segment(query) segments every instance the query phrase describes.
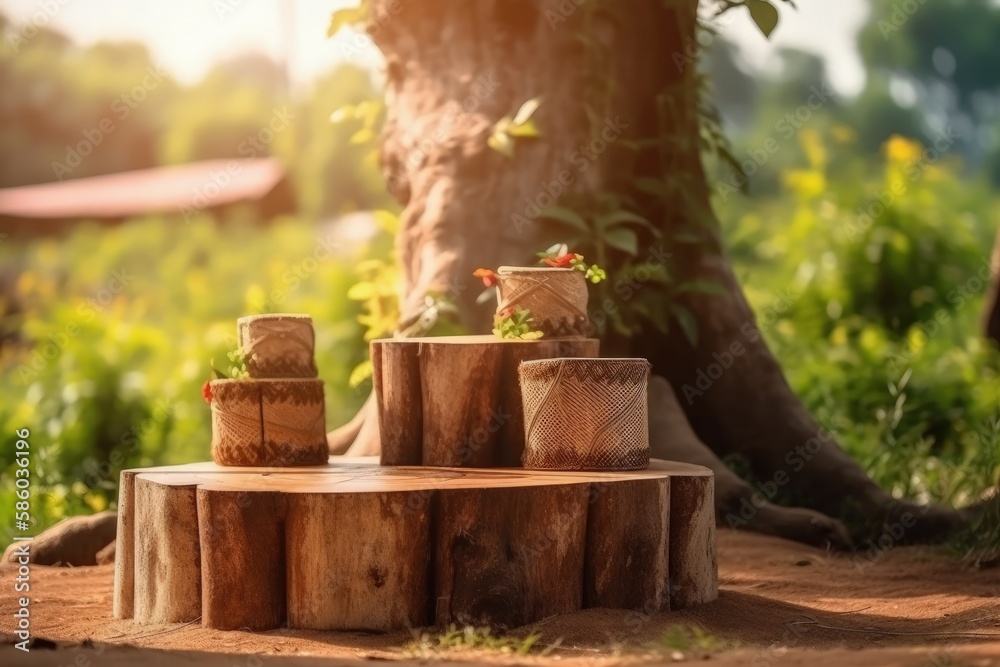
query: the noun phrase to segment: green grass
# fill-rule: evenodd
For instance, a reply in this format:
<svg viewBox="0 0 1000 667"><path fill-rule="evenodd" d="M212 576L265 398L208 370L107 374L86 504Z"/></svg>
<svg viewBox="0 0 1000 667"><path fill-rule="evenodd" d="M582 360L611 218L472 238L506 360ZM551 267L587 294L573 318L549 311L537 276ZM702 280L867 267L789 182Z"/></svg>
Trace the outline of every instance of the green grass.
<svg viewBox="0 0 1000 667"><path fill-rule="evenodd" d="M423 633L415 636L413 640L402 648L408 657L427 658L437 654L465 651L489 651L520 656L532 654L547 654L558 646L559 641L547 646L540 643L542 638L540 634L533 633L523 637L496 635L488 627L478 628L470 626L462 627L451 625L446 632L438 634Z"/></svg>

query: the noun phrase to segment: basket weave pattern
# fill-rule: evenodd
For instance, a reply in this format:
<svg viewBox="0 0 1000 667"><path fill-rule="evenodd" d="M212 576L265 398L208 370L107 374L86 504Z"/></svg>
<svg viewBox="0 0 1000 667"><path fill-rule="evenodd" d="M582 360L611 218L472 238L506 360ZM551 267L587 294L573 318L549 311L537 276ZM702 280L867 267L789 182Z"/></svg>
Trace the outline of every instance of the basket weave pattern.
<svg viewBox="0 0 1000 667"><path fill-rule="evenodd" d="M276 466L319 465L325 463L328 455L326 442L323 388L320 380L217 380L212 382L213 400L212 404L213 420L212 456L217 464L232 466Z"/></svg>
<svg viewBox="0 0 1000 667"><path fill-rule="evenodd" d="M590 331L587 309L588 298L587 283L582 272L570 269L500 267L496 273L498 288L497 314L510 306L530 310L533 317L536 329L551 337L576 336L588 336Z"/></svg>
<svg viewBox="0 0 1000 667"><path fill-rule="evenodd" d="M522 363L519 368L525 423L525 448L522 461L525 468L580 470L631 470L647 468L649 461L647 394L649 363L643 359L550 359Z"/></svg>
<svg viewBox="0 0 1000 667"><path fill-rule="evenodd" d="M310 317L276 315L272 316L253 316L239 320L238 328L240 348L247 358L247 371L250 376L256 378L316 378L318 373L314 360L315 335Z"/></svg>

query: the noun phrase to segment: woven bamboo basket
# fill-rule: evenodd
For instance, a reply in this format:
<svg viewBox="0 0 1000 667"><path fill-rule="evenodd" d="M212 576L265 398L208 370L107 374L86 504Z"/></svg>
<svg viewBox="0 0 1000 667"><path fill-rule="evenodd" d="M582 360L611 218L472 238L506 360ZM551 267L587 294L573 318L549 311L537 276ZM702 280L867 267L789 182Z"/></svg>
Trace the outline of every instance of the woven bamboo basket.
<svg viewBox="0 0 1000 667"><path fill-rule="evenodd" d="M323 384L319 379L223 379L211 381L212 401L212 457L217 464L225 466L256 466L281 467L325 464L328 458Z"/></svg>
<svg viewBox="0 0 1000 667"><path fill-rule="evenodd" d="M503 266L496 271L498 294L497 313L511 307L530 310L535 322L535 328L550 337L589 336L590 328L587 312L588 300L587 282L582 272L578 270L548 267L511 267Z"/></svg>
<svg viewBox="0 0 1000 667"><path fill-rule="evenodd" d="M525 426L525 447L522 461L524 468L576 470L636 470L648 467L650 455L649 450L647 405L647 388L650 365L645 359L606 359L561 358L522 362L519 367Z"/></svg>
<svg viewBox="0 0 1000 667"><path fill-rule="evenodd" d="M251 378L316 378L318 373L314 361L315 336L311 319L308 315L290 314L263 314L243 317L237 320L239 347L247 356L247 370Z"/></svg>

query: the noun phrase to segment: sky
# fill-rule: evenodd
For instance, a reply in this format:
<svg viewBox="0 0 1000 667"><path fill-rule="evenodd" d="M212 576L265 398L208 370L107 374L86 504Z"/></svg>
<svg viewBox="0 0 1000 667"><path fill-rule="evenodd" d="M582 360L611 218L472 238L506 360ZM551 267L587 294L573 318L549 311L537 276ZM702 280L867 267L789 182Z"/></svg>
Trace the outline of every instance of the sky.
<svg viewBox="0 0 1000 667"><path fill-rule="evenodd" d="M103 40L138 40L148 45L155 60L187 84L198 80L215 62L249 51L262 51L281 63L287 60L294 83L304 86L339 62L348 61L377 68L380 62L378 51L365 36L345 30L332 40L325 37L331 11L356 4L356 0L137 0L0 0L0 10L16 23L49 24L84 46ZM860 91L865 77L856 48L856 35L870 13L866 0L798 0L796 10L780 2L781 21L769 40L764 39L743 9L733 10L716 21L722 35L738 44L749 66L767 72L779 67L775 52L782 47L793 47L819 54L826 59L828 77L836 91L847 96Z"/></svg>

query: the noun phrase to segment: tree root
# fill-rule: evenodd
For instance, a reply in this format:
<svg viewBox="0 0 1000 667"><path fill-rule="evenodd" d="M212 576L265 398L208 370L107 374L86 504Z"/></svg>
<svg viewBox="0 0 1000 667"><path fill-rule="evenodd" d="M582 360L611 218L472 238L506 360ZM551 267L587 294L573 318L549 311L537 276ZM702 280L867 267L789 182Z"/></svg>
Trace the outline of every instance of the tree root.
<svg viewBox="0 0 1000 667"><path fill-rule="evenodd" d="M651 452L654 457L702 465L714 470L716 482L715 501L719 525L748 530L776 536L820 547L841 550L851 550L852 543L847 530L841 522L819 512L802 508L788 508L768 502L765 493L753 488L726 466L693 432L668 382L660 376L652 376L649 388L649 419Z"/></svg>

